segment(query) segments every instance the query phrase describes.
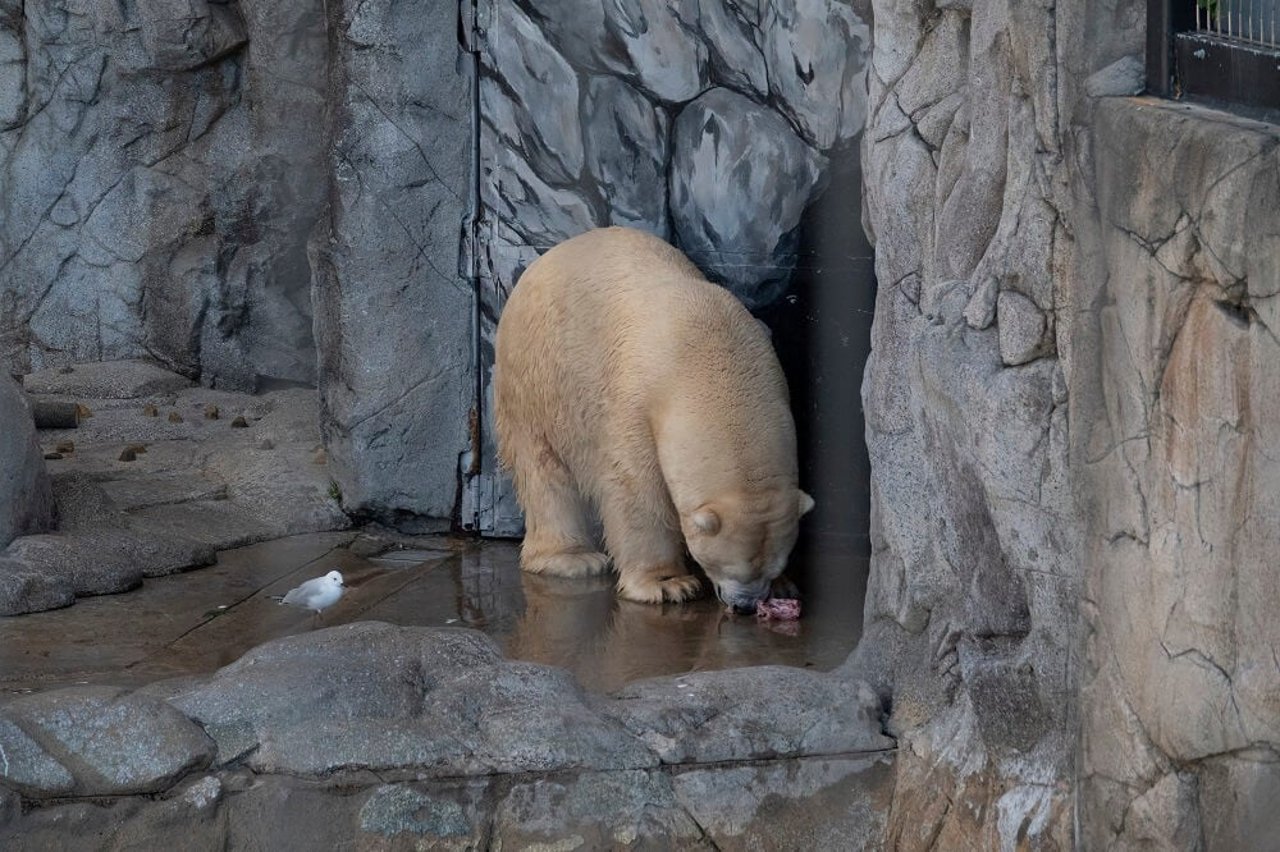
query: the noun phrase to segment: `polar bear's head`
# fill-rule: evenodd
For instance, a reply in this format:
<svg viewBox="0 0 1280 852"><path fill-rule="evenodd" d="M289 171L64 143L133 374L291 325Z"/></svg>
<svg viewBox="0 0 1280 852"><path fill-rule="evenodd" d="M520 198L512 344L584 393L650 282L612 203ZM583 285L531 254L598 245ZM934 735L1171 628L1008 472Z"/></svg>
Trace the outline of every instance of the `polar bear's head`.
<svg viewBox="0 0 1280 852"><path fill-rule="evenodd" d="M799 489L787 488L744 493L725 494L681 515L681 525L689 551L711 580L721 601L740 613L754 612L758 602L769 596L771 584L783 571L797 538L799 519L814 506L813 498Z"/></svg>

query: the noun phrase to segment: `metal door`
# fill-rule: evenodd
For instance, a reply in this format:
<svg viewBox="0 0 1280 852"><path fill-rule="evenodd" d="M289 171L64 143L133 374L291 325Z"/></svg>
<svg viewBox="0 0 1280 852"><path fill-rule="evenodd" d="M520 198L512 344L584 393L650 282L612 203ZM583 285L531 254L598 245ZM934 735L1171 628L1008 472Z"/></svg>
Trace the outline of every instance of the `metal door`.
<svg viewBox="0 0 1280 852"><path fill-rule="evenodd" d="M615 224L643 228L676 243L709 275L787 335L808 335L815 302L792 288L843 288L860 296L835 302L868 304L874 285L860 221L858 142L864 119L869 27L849 3L833 0L467 0L463 29L478 63L475 110L477 212L469 224L467 260L478 286L478 455L464 460L463 522L490 536L520 535L523 521L510 484L498 468L492 425L493 338L504 302L525 267L550 246L593 227ZM804 357L784 357L794 389L815 373ZM814 222L815 210L839 217L841 228ZM848 369L862 370L851 351Z"/></svg>

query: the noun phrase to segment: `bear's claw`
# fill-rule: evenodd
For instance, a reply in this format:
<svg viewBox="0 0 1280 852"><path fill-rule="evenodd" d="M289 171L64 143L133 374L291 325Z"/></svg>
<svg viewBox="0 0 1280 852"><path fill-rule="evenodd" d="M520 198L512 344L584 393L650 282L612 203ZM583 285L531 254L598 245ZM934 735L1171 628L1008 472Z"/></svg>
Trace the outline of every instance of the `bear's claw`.
<svg viewBox="0 0 1280 852"><path fill-rule="evenodd" d="M596 576L606 573L609 569L610 561L608 556L602 552L581 550L582 551L565 551L522 558L522 567L526 572L572 578Z"/></svg>
<svg viewBox="0 0 1280 852"><path fill-rule="evenodd" d="M622 598L643 603L683 602L699 597L702 592L702 583L697 576L687 573L658 579L650 576L629 580L625 576L619 581L618 592Z"/></svg>

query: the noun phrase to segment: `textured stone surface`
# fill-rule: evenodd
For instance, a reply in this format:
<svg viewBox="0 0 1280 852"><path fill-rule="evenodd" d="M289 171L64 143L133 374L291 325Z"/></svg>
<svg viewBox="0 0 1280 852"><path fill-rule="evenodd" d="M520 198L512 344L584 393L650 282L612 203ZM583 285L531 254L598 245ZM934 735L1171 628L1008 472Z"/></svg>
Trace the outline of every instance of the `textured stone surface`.
<svg viewBox="0 0 1280 852"><path fill-rule="evenodd" d="M802 141L780 115L729 89L715 88L686 106L674 123L670 193L673 224L679 243L692 258L752 307L766 305L786 291L796 245L796 228L806 205L820 187L825 158Z"/></svg>
<svg viewBox="0 0 1280 852"><path fill-rule="evenodd" d="M4 437L0 442L0 549L18 536L44 531L52 527L55 520L55 508L50 481L36 437L36 432L29 407L22 391L10 377L0 375L0 432Z"/></svg>
<svg viewBox="0 0 1280 852"><path fill-rule="evenodd" d="M865 685L787 667L765 666L693 674L640 682L623 688L606 711L652 747L665 763L678 763L846 753L891 748L893 742L881 733L878 701Z"/></svg>
<svg viewBox="0 0 1280 852"><path fill-rule="evenodd" d="M1083 595L1084 525L1076 504L1075 443L1081 423L1068 415L1073 387L1095 379L1077 371L1076 321L1097 302L1072 292L1093 273L1083 267L1078 245L1094 217L1084 187L1094 179L1087 148L1070 128L1089 125L1096 103L1083 86L1089 76L1141 53L1143 11L1139 3L1006 5L984 2L947 3L928 9L899 0L873 2L875 28L863 157L865 225L874 237L879 288L863 397L872 467L872 558L862 642L850 667L893 696L890 724L909 760L900 763L888 836L902 848L1072 845L1070 778L1075 777L1079 605Z"/></svg>
<svg viewBox="0 0 1280 852"><path fill-rule="evenodd" d="M152 362L143 360L124 360L120 361L91 362L38 370L23 376L23 387L30 395L51 395L88 400L129 400L175 393L193 386L191 381Z"/></svg>
<svg viewBox="0 0 1280 852"><path fill-rule="evenodd" d="M218 744L220 764L240 757L268 737L268 755L256 757L259 763L273 759L273 746L284 744L283 761L302 751L300 763L325 750L326 742L307 740L307 726L318 723L348 724L372 741L388 722L412 720L418 713L424 695L442 679L473 667L491 665L499 659L496 647L484 635L458 630L402 629L379 623L359 623L281 639L262 645L222 670L208 682L179 686L169 694L162 683L152 689L203 725Z"/></svg>
<svg viewBox="0 0 1280 852"><path fill-rule="evenodd" d="M25 794L34 796L67 793L74 787L74 780L68 771L10 719L0 716L0 751L3 755L0 765L0 780Z"/></svg>
<svg viewBox="0 0 1280 852"><path fill-rule="evenodd" d="M863 641L852 667L894 694L891 724L903 745L888 837L900 846L1080 845L1085 848L1239 848L1275 825L1251 805L1274 789L1279 679L1275 664L1275 549L1276 343L1278 143L1274 128L1191 107L1125 98L1142 84L1143 6L1137 3L945 4L931 16L905 2L877 2L865 166L867 223L875 235L880 292L864 396L873 466L873 560ZM1074 838L1069 808L1074 778L1081 779Z"/></svg>
<svg viewBox="0 0 1280 852"><path fill-rule="evenodd" d="M0 321L0 363L19 369L84 360L149 356L207 384L252 388L262 380L313 380L315 369L304 242L323 197L317 123L323 107L324 54L321 3L305 0L284 4L169 0L159 3L13 5L0 18L0 270L0 297L6 306Z"/></svg>
<svg viewBox="0 0 1280 852"><path fill-rule="evenodd" d="M583 130L591 173L604 196L610 200L609 224L643 228L664 238L668 237L666 174L669 152L669 121L667 113L654 105L632 87L614 77L595 77L589 81L586 93Z"/></svg>
<svg viewBox="0 0 1280 852"><path fill-rule="evenodd" d="M632 81L658 99L675 102L686 101L698 94L706 82L706 48L696 36L698 3L694 0L641 0L633 4L540 3L535 6L549 37L559 50L575 64L593 72L611 73Z"/></svg>
<svg viewBox="0 0 1280 852"><path fill-rule="evenodd" d="M179 687L169 697L173 704L200 721L218 743L221 764L248 755L248 763L259 771L321 775L343 768L391 769L413 767L443 775L550 770L578 766L605 769L650 766L658 760L637 740L587 706L579 687L561 670L531 664L502 662L490 640L475 632L447 629L405 629L369 621L267 643L203 684ZM163 683L150 691L165 694Z"/></svg>
<svg viewBox="0 0 1280 852"><path fill-rule="evenodd" d="M862 130L866 115L866 67L871 38L870 29L849 4L833 0L765 0L760 28L763 35L763 50L767 63L770 92L807 141L821 150L850 142Z"/></svg>
<svg viewBox="0 0 1280 852"><path fill-rule="evenodd" d="M52 493L60 517L57 531L21 536L0 551L0 614L10 615L65 606L77 595L110 594L134 588L145 579L211 564L216 550L294 534L346 528L351 523L334 498L328 466L316 463L318 406L314 390L280 390L256 396L191 387L187 379L140 361L74 365L37 374L32 384L43 391L32 399L81 401L94 413L74 429L41 430L37 436L45 452L69 440L74 448L52 462ZM120 460L125 447L142 448L130 462ZM206 418L209 406L219 409L219 419ZM245 428L232 428L236 416L244 418Z"/></svg>
<svg viewBox="0 0 1280 852"><path fill-rule="evenodd" d="M1106 306L1078 325L1076 349L1081 377L1071 396L1084 516L1088 526L1087 629L1082 699L1085 841L1094 845L1156 843L1183 848L1248 848L1280 827L1274 812L1256 804L1275 795L1280 736L1280 675L1274 659L1280 633L1272 613L1280 596L1273 556L1280 544L1280 466L1272 449L1280 444L1280 361L1275 294L1280 293L1280 134L1271 126L1139 100L1109 99L1099 106L1091 133L1099 225L1090 235L1094 267L1078 300Z"/></svg>
<svg viewBox="0 0 1280 852"><path fill-rule="evenodd" d="M493 821L493 836L502 848L545 848L559 843L574 848L596 849L632 846L659 848L700 849L715 848L695 819L677 801L671 778L664 774L641 771L585 774L571 779L545 779L515 784L497 805Z"/></svg>
<svg viewBox="0 0 1280 852"><path fill-rule="evenodd" d="M213 744L195 724L163 701L108 687L79 687L25 697L10 702L0 709L0 728L11 731L15 722L24 730L64 756L74 766L75 790L83 795L115 795L163 791L188 771L203 768L212 756ZM34 775L17 782L37 793L52 794L68 792L65 776L45 761ZM32 762L29 742L22 755L29 767Z"/></svg>
<svg viewBox="0 0 1280 852"><path fill-rule="evenodd" d="M13 850L178 847L199 850L254 848L467 849L713 849L879 848L891 778L885 761L799 759L792 761L699 767L673 772L658 770L532 774L456 780L408 780L385 782L365 773L314 781L230 770L184 782L160 798L123 797L91 804L78 802L51 804L0 822L0 841Z"/></svg>
<svg viewBox="0 0 1280 852"><path fill-rule="evenodd" d="M470 446L468 411L473 405L473 293L457 267L459 237L468 202L470 175L470 82L459 70L456 7L445 4L416 5L353 2L327 3L331 45L328 95L332 119L325 138L328 179L321 183L329 202L311 243L324 440L346 510L388 518L417 515L448 525L456 500L459 455Z"/></svg>
<svg viewBox="0 0 1280 852"><path fill-rule="evenodd" d="M893 777L892 764L887 758L837 758L788 761L741 766L695 768L674 776L675 797L703 829L708 839L720 850L787 849L889 849L884 840Z"/></svg>

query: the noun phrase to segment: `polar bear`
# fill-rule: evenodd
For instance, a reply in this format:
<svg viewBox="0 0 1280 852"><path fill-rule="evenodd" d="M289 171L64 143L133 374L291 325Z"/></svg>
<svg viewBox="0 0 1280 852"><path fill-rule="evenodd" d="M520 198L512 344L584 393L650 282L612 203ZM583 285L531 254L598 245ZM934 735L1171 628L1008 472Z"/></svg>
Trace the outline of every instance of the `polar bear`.
<svg viewBox="0 0 1280 852"><path fill-rule="evenodd" d="M700 593L701 582L684 564L685 546L713 583L721 600L738 612L753 612L782 571L796 540L799 518L813 507L813 500L798 488L795 430L785 380L765 329L732 294L706 280L682 253L655 236L634 229L611 227L590 231L559 244L530 265L511 294L498 324L494 381L496 426L501 460L512 475L527 524L520 565L528 572L577 577L616 570L622 598L651 603L688 600ZM603 524L605 555L595 537L596 518Z"/></svg>

